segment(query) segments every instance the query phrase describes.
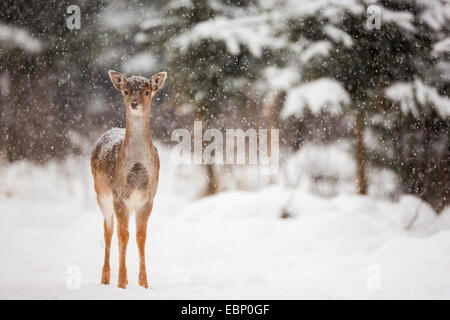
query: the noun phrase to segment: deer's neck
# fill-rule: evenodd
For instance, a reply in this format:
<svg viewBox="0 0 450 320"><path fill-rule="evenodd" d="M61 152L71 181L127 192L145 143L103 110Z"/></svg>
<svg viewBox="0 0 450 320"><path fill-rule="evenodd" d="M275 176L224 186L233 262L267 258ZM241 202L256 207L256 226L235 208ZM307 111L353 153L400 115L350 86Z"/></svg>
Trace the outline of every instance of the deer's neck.
<svg viewBox="0 0 450 320"><path fill-rule="evenodd" d="M123 150L123 159L135 159L136 161L141 157L147 157L154 150L150 127L150 119L149 115L142 116L138 116L127 114L126 125L126 130L124 142L122 152Z"/></svg>

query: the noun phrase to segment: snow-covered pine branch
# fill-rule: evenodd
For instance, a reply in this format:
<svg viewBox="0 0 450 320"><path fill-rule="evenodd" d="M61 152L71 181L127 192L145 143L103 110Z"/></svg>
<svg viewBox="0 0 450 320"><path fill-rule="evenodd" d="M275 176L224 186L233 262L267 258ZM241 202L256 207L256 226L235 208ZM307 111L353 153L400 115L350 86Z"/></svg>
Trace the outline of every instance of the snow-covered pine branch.
<svg viewBox="0 0 450 320"><path fill-rule="evenodd" d="M450 117L450 98L443 96L438 93L437 89L426 85L419 79L417 79L413 82L396 82L385 90L386 97L391 100L398 103L403 114L411 114L415 117L420 117L421 114L428 114L432 109L443 119Z"/></svg>
<svg viewBox="0 0 450 320"><path fill-rule="evenodd" d="M338 81L328 78L322 78L317 80L302 84L288 91L286 102L282 111L281 116L285 118L291 115L295 115L299 117L303 115L305 108L307 108L314 114L319 114L322 110L334 114L338 114L342 112L342 108L351 102L349 95Z"/></svg>

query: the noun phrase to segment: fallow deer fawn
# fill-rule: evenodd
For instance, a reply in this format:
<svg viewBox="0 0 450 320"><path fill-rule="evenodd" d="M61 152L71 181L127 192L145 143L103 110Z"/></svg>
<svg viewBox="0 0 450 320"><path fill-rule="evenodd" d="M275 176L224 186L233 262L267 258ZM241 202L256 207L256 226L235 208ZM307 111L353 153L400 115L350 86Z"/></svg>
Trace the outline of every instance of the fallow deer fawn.
<svg viewBox="0 0 450 320"><path fill-rule="evenodd" d="M109 70L109 76L115 88L121 92L124 98L126 109L126 129L114 128L104 134L96 143L91 154L91 167L97 199L104 218L105 256L101 284L110 284L110 248L114 225L114 213L117 220L117 225L119 249L119 270L118 287L123 288L127 287L126 251L129 237L128 224L130 215L134 210L136 217L136 238L138 246L140 262L139 275L139 285L148 288L145 260L145 245L148 219L152 210L154 197L157 189L159 173L159 159L157 151L153 144L150 128L151 99L162 86L166 78L166 72L157 73L149 79L137 76L126 78L119 72Z"/></svg>

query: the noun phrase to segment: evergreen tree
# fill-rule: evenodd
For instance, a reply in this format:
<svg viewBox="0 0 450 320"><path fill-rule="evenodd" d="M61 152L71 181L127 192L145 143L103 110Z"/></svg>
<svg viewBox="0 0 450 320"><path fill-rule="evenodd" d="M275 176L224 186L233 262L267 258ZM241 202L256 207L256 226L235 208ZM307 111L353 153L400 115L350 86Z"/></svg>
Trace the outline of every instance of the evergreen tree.
<svg viewBox="0 0 450 320"><path fill-rule="evenodd" d="M406 1L384 1L371 1L370 5L375 5L375 12L380 20L380 27L367 25L371 13L364 1L323 3L308 10L300 11L297 15L290 13L285 27L294 43L300 46L298 59L303 82L329 78L339 82L350 97L350 103L345 103L345 95L336 95L336 91L322 93L331 97L322 106L324 111L333 112L339 105L342 111L354 116L353 132L355 143L356 178L358 193L365 194L368 190L366 167L368 163L376 161L379 157L372 158L364 142L364 134L369 127L379 127L374 121L377 117L392 113L395 108L385 97L385 89L397 81L410 82L420 78L440 92L447 86L440 81L428 79L435 68L436 59L432 54L433 42L437 40L443 41L442 37L448 24L445 15L439 15L439 11L443 12L444 2ZM288 92L287 102L291 105L296 102L290 96L300 100L306 97L298 97L298 89L294 88ZM432 123L442 116L432 112L427 114ZM397 166L395 171L405 177L404 167ZM424 132L432 132L437 130L433 126L426 128ZM440 131L448 133L447 125L440 126ZM295 113L292 106L286 105L290 112ZM403 137L389 136L394 140ZM429 100L431 110L436 110ZM386 145L385 154L390 149ZM440 19L435 20L436 14ZM305 94L306 90L299 90ZM422 180L415 177L415 181Z"/></svg>
<svg viewBox="0 0 450 320"><path fill-rule="evenodd" d="M35 1L5 0L0 5L0 22L4 31L10 34L9 38L1 43L0 58L0 71L9 84L8 94L3 97L0 119L2 130L1 150L9 161L25 158L41 161L45 161L55 156L63 156L76 150L71 137L72 132L87 133L83 127L89 119L88 99L91 95L95 81L95 65L92 63L98 50L99 46L91 44L99 43L100 33L95 24L97 16L103 7L103 1ZM69 15L66 11L71 4L79 4L82 15L82 27L79 31L67 29L66 20ZM16 35L22 34L22 38Z"/></svg>
<svg viewBox="0 0 450 320"><path fill-rule="evenodd" d="M243 127L250 126L251 117L246 117L252 112L257 112L254 93L257 80L261 78L261 68L276 59L270 47L270 40L261 36L261 26L264 22L260 17L261 10L255 1L214 1L196 0L187 6L178 0L155 4L158 13L162 13L162 19L149 19L148 23L143 23L139 32L145 40L139 50L155 50L155 55L162 57L162 61L166 61L172 84L171 93L174 105L191 105L194 119L203 121L203 131L210 127L223 128L226 120L236 113L243 115L240 125ZM206 167L209 180L206 194L214 194L217 190L216 168L208 163ZM242 16L247 13L252 13L256 21Z"/></svg>

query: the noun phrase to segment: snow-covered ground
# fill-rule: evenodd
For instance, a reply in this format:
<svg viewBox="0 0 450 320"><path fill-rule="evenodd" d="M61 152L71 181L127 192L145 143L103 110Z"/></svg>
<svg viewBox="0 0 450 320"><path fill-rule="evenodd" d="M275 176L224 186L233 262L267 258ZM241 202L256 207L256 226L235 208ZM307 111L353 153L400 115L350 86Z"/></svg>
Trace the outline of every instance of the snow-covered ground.
<svg viewBox="0 0 450 320"><path fill-rule="evenodd" d="M200 167L176 167L171 164L169 152L162 151L161 156L161 171L160 184L149 226L149 239L147 243L149 282L151 287L147 290L137 286L138 264L137 247L132 235L130 239L127 262L129 285L127 290L117 289L117 239L114 233L112 253L112 286L99 285L104 252L102 217L95 201L88 163L85 158L72 158L61 165L55 162L41 168L22 162L0 168L2 179L0 187L0 299L226 299L266 299L413 298L450 298L450 209L437 216L429 206L410 196L402 196L396 203L371 196L363 197L346 193L331 197L319 197L299 187L288 209L295 215L290 219L279 219L281 211L293 191L278 184L255 191L228 191L209 198L196 199L202 184ZM76 287L77 279L81 279L80 288ZM131 236L135 229L131 219Z"/></svg>

